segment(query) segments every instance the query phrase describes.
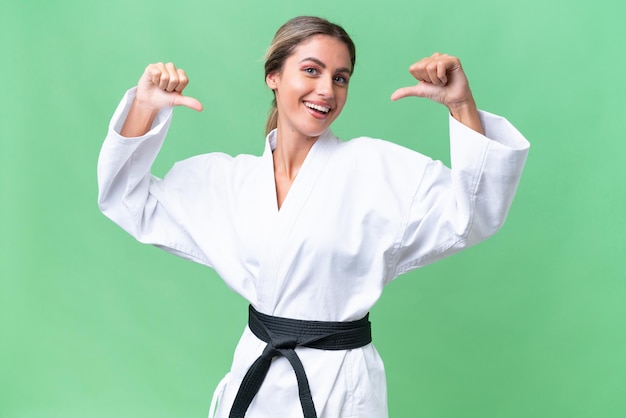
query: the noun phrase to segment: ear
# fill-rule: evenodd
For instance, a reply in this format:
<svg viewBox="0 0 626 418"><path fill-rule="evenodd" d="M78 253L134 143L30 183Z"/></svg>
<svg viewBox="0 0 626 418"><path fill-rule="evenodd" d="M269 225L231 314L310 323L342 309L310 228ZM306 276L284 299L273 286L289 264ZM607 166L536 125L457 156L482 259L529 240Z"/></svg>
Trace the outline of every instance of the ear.
<svg viewBox="0 0 626 418"><path fill-rule="evenodd" d="M278 74L276 73L271 73L266 76L266 83L268 87L272 90L274 90L277 88L277 84Z"/></svg>

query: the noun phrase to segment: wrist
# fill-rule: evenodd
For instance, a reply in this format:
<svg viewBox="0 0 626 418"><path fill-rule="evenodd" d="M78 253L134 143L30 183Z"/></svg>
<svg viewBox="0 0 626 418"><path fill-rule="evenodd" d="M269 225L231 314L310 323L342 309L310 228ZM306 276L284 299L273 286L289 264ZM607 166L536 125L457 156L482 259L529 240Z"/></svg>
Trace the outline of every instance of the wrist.
<svg viewBox="0 0 626 418"><path fill-rule="evenodd" d="M466 100L447 105L448 108L451 115L457 120L468 127L481 134L485 134L481 123L477 106L473 98L471 98Z"/></svg>
<svg viewBox="0 0 626 418"><path fill-rule="evenodd" d="M445 104L449 110L451 114L455 115L456 114L467 114L477 112L477 106L472 96L470 98Z"/></svg>
<svg viewBox="0 0 626 418"><path fill-rule="evenodd" d="M148 102L141 99L135 96L131 105L131 110L134 114L148 117L153 118L157 115L160 109L152 105Z"/></svg>

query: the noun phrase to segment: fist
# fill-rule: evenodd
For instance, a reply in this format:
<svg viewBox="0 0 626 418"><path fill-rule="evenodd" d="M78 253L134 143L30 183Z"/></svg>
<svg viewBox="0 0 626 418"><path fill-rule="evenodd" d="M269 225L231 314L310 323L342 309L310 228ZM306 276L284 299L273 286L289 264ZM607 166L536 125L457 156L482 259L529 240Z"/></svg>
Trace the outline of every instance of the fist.
<svg viewBox="0 0 626 418"><path fill-rule="evenodd" d="M203 107L199 101L191 97L183 96L183 91L190 82L184 70L175 67L173 63L155 63L147 66L137 85L136 101L138 105L144 108L157 111L165 107L174 106L185 106L200 112Z"/></svg>
<svg viewBox="0 0 626 418"><path fill-rule="evenodd" d="M419 81L417 85L401 88L395 91L390 98L394 101L408 96L424 97L449 107L462 104L473 101L473 97L465 74L462 68L460 60L456 57L445 54L436 53L431 56L423 59L415 63L409 67L409 71L414 78Z"/></svg>

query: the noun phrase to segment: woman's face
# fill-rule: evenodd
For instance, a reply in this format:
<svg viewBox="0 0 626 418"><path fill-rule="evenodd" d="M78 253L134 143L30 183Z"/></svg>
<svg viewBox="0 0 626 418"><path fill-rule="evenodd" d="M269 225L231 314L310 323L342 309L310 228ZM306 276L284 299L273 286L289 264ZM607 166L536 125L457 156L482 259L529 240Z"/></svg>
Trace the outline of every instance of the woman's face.
<svg viewBox="0 0 626 418"><path fill-rule="evenodd" d="M340 114L347 99L348 84L352 69L349 50L341 40L325 35L317 35L306 40L297 46L293 53L286 59L280 72L270 74L265 78L268 85L275 93L278 112L278 129L281 135L294 135L299 138L316 138L323 133Z"/></svg>

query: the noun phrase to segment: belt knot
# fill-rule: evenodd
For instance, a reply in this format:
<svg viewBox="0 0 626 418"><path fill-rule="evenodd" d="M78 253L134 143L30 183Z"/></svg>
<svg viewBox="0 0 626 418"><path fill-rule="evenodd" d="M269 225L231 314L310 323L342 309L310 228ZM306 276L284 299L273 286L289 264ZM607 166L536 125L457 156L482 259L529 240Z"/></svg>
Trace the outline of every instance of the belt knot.
<svg viewBox="0 0 626 418"><path fill-rule="evenodd" d="M298 338L290 335L279 335L277 336L273 336L270 341L271 346L276 349L291 349L291 350L295 349L298 344Z"/></svg>

